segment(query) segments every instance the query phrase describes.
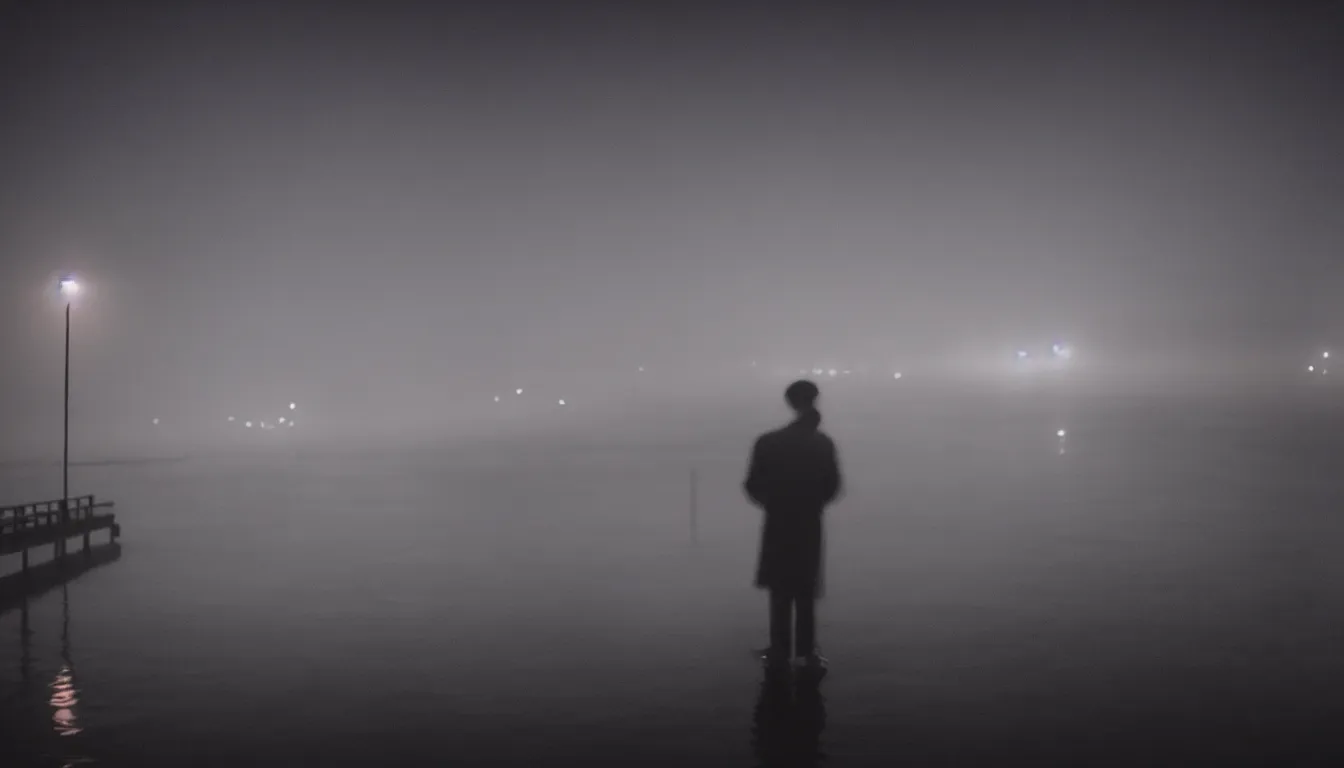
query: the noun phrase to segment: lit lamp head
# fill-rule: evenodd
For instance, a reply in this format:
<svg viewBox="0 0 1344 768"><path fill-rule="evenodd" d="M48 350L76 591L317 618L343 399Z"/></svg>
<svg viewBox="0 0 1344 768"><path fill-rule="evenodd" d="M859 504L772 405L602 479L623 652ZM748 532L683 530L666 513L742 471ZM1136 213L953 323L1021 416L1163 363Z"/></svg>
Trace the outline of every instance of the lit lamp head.
<svg viewBox="0 0 1344 768"><path fill-rule="evenodd" d="M58 288L61 296L67 299L72 299L80 293L81 289L80 283L72 276L64 276L58 280Z"/></svg>

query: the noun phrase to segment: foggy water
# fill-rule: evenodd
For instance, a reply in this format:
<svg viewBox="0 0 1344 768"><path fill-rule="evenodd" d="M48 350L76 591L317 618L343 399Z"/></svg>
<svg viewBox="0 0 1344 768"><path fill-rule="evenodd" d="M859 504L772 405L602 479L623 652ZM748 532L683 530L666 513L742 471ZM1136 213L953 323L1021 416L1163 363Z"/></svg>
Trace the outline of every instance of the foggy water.
<svg viewBox="0 0 1344 768"><path fill-rule="evenodd" d="M765 643L765 599L750 586L759 520L739 491L747 446L764 419L706 420L695 442L606 428L514 442L358 454L284 449L173 462L83 467L72 473L72 491L114 498L123 528L123 558L29 604L26 643L17 609L0 617L0 720L6 752L34 764L322 764L421 760L434 764L754 764L753 717L761 674L747 650ZM1342 439L1336 417L1312 406L1229 400L1034 397L837 406L824 425L839 442L848 494L828 514L827 597L820 607L820 643L831 661L820 746L830 765L947 764L1025 759L1066 764L1326 764L1328 738L1343 712L1344 478L1336 469ZM27 467L0 474L7 501L51 497L51 471ZM52 683L68 667L78 703L54 697ZM691 469L697 473L698 517L693 541L689 499Z"/></svg>

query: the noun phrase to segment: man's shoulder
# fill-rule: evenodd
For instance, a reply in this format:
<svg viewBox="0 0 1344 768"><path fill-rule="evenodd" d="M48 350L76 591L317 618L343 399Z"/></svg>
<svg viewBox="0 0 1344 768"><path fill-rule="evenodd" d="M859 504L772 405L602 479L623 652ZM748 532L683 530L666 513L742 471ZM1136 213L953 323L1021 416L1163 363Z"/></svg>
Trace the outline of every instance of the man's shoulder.
<svg viewBox="0 0 1344 768"><path fill-rule="evenodd" d="M757 448L767 447L778 443L783 433L783 429L773 429L760 434L756 437L753 444Z"/></svg>

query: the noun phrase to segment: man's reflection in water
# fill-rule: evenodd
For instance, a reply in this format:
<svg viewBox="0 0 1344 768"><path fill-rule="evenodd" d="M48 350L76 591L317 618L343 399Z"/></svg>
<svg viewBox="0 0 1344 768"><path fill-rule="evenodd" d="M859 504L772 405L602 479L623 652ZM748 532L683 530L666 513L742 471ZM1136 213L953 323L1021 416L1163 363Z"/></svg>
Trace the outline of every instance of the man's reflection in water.
<svg viewBox="0 0 1344 768"><path fill-rule="evenodd" d="M800 673L796 678L787 670L767 670L761 686L754 717L753 744L758 766L765 768L780 766L821 766L827 762L822 748L821 737L826 721L825 702L820 690L821 675Z"/></svg>

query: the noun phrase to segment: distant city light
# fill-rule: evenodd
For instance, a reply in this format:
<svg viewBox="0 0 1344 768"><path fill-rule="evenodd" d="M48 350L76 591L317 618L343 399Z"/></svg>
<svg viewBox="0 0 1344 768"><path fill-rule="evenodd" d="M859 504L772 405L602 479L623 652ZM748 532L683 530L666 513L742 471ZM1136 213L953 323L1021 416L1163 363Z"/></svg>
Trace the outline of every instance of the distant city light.
<svg viewBox="0 0 1344 768"><path fill-rule="evenodd" d="M824 373L823 369L819 368L816 368L812 369L812 374L815 375L821 375Z"/></svg>
<svg viewBox="0 0 1344 768"><path fill-rule="evenodd" d="M1065 438L1067 433L1065 429L1060 429L1058 430L1057 431L1057 437L1061 438Z"/></svg>
<svg viewBox="0 0 1344 768"><path fill-rule="evenodd" d="M520 395L524 392L522 388L518 388L514 391L516 395Z"/></svg>
<svg viewBox="0 0 1344 768"><path fill-rule="evenodd" d="M152 423L157 426L160 422L160 419L156 417L152 419Z"/></svg>
<svg viewBox="0 0 1344 768"><path fill-rule="evenodd" d="M827 372L829 376L833 377L837 375L837 370L832 368L832 369L827 370L829 371Z"/></svg>
<svg viewBox="0 0 1344 768"><path fill-rule="evenodd" d="M73 297L79 294L82 289L81 285L73 276L67 276L60 279L58 284L60 292L63 296L69 297Z"/></svg>
<svg viewBox="0 0 1344 768"><path fill-rule="evenodd" d="M228 418L227 416L227 421L232 423L233 422L235 421L235 417L231 416L229 416Z"/></svg>
<svg viewBox="0 0 1344 768"><path fill-rule="evenodd" d="M281 425L286 423L286 418L284 417L279 417L278 421Z"/></svg>
<svg viewBox="0 0 1344 768"><path fill-rule="evenodd" d="M897 372L893 374L893 378L897 380L901 379L903 375L901 372Z"/></svg>
<svg viewBox="0 0 1344 768"><path fill-rule="evenodd" d="M1315 369L1314 365L1308 365L1307 369L1310 373L1315 371Z"/></svg>
<svg viewBox="0 0 1344 768"><path fill-rule="evenodd" d="M1330 352L1326 351L1322 353L1323 360L1324 359L1328 359L1330 356Z"/></svg>
<svg viewBox="0 0 1344 768"><path fill-rule="evenodd" d="M295 410L297 406L296 407L296 403L292 402L288 405L290 410Z"/></svg>
<svg viewBox="0 0 1344 768"><path fill-rule="evenodd" d="M564 399L560 399L559 398L558 403L561 407L566 405L566 401Z"/></svg>
<svg viewBox="0 0 1344 768"><path fill-rule="evenodd" d="M288 422L287 427L293 428L292 427L294 426L294 422L292 420Z"/></svg>
<svg viewBox="0 0 1344 768"><path fill-rule="evenodd" d="M638 369L639 372L644 372L645 370L644 366L639 366Z"/></svg>
<svg viewBox="0 0 1344 768"><path fill-rule="evenodd" d="M245 427L248 428L252 428L254 422L248 421L245 422Z"/></svg>
<svg viewBox="0 0 1344 768"><path fill-rule="evenodd" d="M842 371L843 376L844 375L849 375L853 372L852 371L848 369L846 369Z"/></svg>
<svg viewBox="0 0 1344 768"><path fill-rule="evenodd" d="M494 402L498 403L502 399L497 395L493 397Z"/></svg>
<svg viewBox="0 0 1344 768"><path fill-rule="evenodd" d="M1028 352L1024 350L1018 350L1016 354L1019 359L1026 359L1028 356Z"/></svg>

